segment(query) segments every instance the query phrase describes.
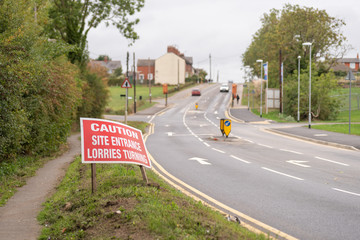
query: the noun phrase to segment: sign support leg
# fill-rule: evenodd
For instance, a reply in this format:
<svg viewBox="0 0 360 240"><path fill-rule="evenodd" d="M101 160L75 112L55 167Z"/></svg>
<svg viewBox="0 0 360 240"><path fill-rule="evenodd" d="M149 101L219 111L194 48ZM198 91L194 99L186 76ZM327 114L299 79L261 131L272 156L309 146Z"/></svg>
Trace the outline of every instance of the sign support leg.
<svg viewBox="0 0 360 240"><path fill-rule="evenodd" d="M91 163L91 169L92 185L92 193L93 195L96 191L96 165L95 163Z"/></svg>
<svg viewBox="0 0 360 240"><path fill-rule="evenodd" d="M143 166L139 166L143 177L143 179L146 183L147 185L149 183L148 180L145 169Z"/></svg>

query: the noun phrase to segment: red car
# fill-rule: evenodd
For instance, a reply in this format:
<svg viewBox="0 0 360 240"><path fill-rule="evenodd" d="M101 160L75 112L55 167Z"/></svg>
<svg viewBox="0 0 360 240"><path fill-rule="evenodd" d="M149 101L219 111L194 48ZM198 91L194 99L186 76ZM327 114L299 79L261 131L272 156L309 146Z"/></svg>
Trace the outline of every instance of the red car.
<svg viewBox="0 0 360 240"><path fill-rule="evenodd" d="M201 93L199 89L193 89L192 92L192 96L201 96Z"/></svg>

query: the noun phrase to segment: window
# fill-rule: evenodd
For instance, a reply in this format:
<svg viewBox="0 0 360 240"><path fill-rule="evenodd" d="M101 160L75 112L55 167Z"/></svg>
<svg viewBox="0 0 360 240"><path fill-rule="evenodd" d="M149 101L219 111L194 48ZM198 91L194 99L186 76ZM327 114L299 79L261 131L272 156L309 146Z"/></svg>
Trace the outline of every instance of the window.
<svg viewBox="0 0 360 240"><path fill-rule="evenodd" d="M350 64L350 68L353 69L355 69L355 63L351 62Z"/></svg>
<svg viewBox="0 0 360 240"><path fill-rule="evenodd" d="M148 74L148 79L151 80L153 80L153 74L151 73Z"/></svg>
<svg viewBox="0 0 360 240"><path fill-rule="evenodd" d="M144 74L139 74L139 78L140 80L144 80Z"/></svg>

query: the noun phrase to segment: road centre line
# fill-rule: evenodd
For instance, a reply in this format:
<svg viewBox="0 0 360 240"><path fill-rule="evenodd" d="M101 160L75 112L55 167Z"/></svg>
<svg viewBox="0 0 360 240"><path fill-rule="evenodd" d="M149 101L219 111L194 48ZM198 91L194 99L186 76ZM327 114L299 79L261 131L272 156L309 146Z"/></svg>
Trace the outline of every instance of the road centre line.
<svg viewBox="0 0 360 240"><path fill-rule="evenodd" d="M231 155L229 156L235 159L245 163L250 164L251 162L244 160L233 155Z"/></svg>
<svg viewBox="0 0 360 240"><path fill-rule="evenodd" d="M302 181L305 179L300 178L287 174L280 172L264 167L262 167L262 169L275 173L281 175L291 178Z"/></svg>
<svg viewBox="0 0 360 240"><path fill-rule="evenodd" d="M273 147L266 145L257 143L259 144L257 145L268 148L273 148Z"/></svg>
<svg viewBox="0 0 360 240"><path fill-rule="evenodd" d="M300 155L304 154L302 153L290 150L284 149L280 149L280 151L283 151L292 153Z"/></svg>
<svg viewBox="0 0 360 240"><path fill-rule="evenodd" d="M204 145L207 145L205 146L210 147L210 145L208 143L204 142L203 141Z"/></svg>
<svg viewBox="0 0 360 240"><path fill-rule="evenodd" d="M221 153L226 153L224 151L214 148L211 149L213 150Z"/></svg>
<svg viewBox="0 0 360 240"><path fill-rule="evenodd" d="M342 165L345 166L350 166L347 164L343 163L331 160L319 157L314 157L317 159L329 162L336 164Z"/></svg>
<svg viewBox="0 0 360 240"><path fill-rule="evenodd" d="M360 197L360 194L348 191L336 188L332 188L333 190L345 193L353 195L358 196Z"/></svg>

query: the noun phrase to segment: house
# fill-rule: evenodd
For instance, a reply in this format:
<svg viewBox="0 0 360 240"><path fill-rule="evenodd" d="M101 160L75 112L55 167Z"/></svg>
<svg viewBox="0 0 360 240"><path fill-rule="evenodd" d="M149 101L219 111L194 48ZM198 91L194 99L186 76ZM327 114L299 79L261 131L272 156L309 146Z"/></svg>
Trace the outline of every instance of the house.
<svg viewBox="0 0 360 240"><path fill-rule="evenodd" d="M140 81L140 83L143 83L144 80L153 80L155 77L155 60L153 59L138 59L137 63L137 67L138 77L137 77Z"/></svg>
<svg viewBox="0 0 360 240"><path fill-rule="evenodd" d="M183 58L172 52L169 52L155 60L155 71L156 73L155 84L168 84L172 85L185 84L185 76L186 62Z"/></svg>
<svg viewBox="0 0 360 240"><path fill-rule="evenodd" d="M121 61L109 61L106 56L104 60L104 61L91 60L89 63L90 66L99 65L103 66L103 67L107 68L109 74L113 74L115 70L122 67L121 65Z"/></svg>
<svg viewBox="0 0 360 240"><path fill-rule="evenodd" d="M194 73L193 64L193 58L191 57L187 57L182 53L174 46L168 46L167 49L167 53L173 53L180 57L184 59L186 64L185 71L185 78L191 77Z"/></svg>
<svg viewBox="0 0 360 240"><path fill-rule="evenodd" d="M349 68L350 69L354 72L358 72L359 70L360 58L359 60L359 55L358 53L356 58L345 58L337 59L337 62L338 64L334 66L338 68L342 68L338 66L344 65L347 67L342 67L344 70Z"/></svg>

